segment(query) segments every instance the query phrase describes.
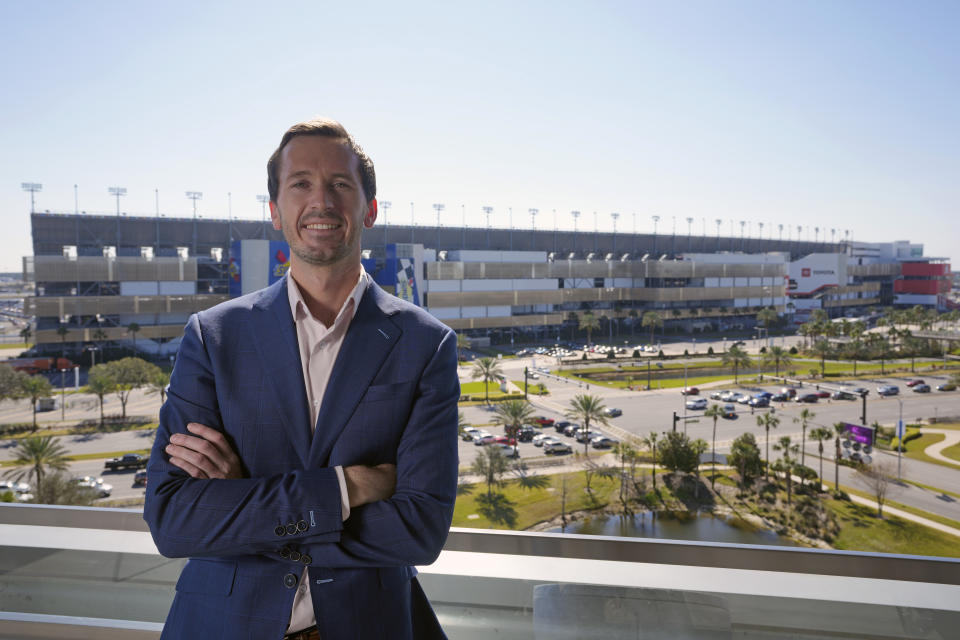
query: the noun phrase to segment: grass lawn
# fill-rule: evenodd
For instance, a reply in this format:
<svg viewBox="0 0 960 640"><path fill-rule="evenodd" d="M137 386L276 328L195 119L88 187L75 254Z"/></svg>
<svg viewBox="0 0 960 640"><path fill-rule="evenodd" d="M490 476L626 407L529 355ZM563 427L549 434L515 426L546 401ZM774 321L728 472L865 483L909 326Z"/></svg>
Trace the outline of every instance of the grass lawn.
<svg viewBox="0 0 960 640"><path fill-rule="evenodd" d="M600 381L579 377L573 372L565 370L553 372L553 375L561 376L588 384L602 387L623 389L632 386L636 389L642 389L646 384L645 373L638 372L633 376L632 383L626 380ZM686 386L695 386L710 382L732 380L732 376L728 375L706 376L698 376L688 375ZM684 387L684 379L652 380L652 389L659 389L680 388Z"/></svg>
<svg viewBox="0 0 960 640"><path fill-rule="evenodd" d="M877 518L875 509L840 500L827 500L828 506L837 516L841 524L841 530L833 544L836 549L888 553L951 557L960 557L960 547L955 536L937 531L916 523L887 515L881 520Z"/></svg>
<svg viewBox="0 0 960 640"><path fill-rule="evenodd" d="M112 433L124 431L151 429L155 429L159 426L157 422L149 422L151 423L134 424L118 426L106 426L102 430L98 425L86 428L72 427L43 427L42 423L37 432L29 431L3 436L4 439L16 440L33 436L53 436L55 437L73 435L82 435L96 433Z"/></svg>
<svg viewBox="0 0 960 640"><path fill-rule="evenodd" d="M562 478L566 479L566 512L603 507L616 498L617 483L594 476L591 484L593 491L592 496L585 491L585 480L583 472L532 477L535 481L543 484L539 487L528 489L522 488L517 480L509 480L499 490L494 486L494 500L488 502L485 482L459 486L452 526L478 528L524 530L538 523L552 519L561 513Z"/></svg>
<svg viewBox="0 0 960 640"><path fill-rule="evenodd" d="M949 467L949 465L926 455L924 451L929 446L939 443L945 439L944 434L928 433L924 433L918 438L909 441L904 444L904 448L903 455L908 458Z"/></svg>
<svg viewBox="0 0 960 640"><path fill-rule="evenodd" d="M941 452L944 456L956 461L960 462L960 443L948 447Z"/></svg>
<svg viewBox="0 0 960 640"><path fill-rule="evenodd" d="M105 459L119 457L125 454L140 454L146 456L150 455L150 449L138 449L134 450L126 450L110 452L99 452L84 454L65 456L65 460L76 462L75 461ZM15 466L13 460L8 460L0 462L0 467L10 467Z"/></svg>
<svg viewBox="0 0 960 640"><path fill-rule="evenodd" d="M960 530L960 522L952 519L948 518L897 502L893 500L887 499L884 503L884 508L890 507L901 510L926 519ZM842 490L851 495L855 495L870 500L875 500L875 496L863 490L847 486L841 486ZM824 481L824 485L830 487L834 486L832 482ZM940 490L932 487L925 487L938 492ZM958 554L960 554L960 547L958 547ZM895 485L891 488L895 491Z"/></svg>
<svg viewBox="0 0 960 640"><path fill-rule="evenodd" d="M485 383L482 381L478 381L472 382L461 383L461 394L479 394L484 393L485 387L491 394L496 392L499 393L499 384L494 382Z"/></svg>

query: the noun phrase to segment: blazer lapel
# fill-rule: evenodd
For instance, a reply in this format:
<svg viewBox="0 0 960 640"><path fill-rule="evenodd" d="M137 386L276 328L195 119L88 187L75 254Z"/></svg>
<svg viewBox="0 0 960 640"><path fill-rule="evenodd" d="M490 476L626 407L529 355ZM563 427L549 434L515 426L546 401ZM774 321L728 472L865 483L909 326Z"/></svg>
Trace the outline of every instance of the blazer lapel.
<svg viewBox="0 0 960 640"><path fill-rule="evenodd" d="M290 309L287 288L287 277L265 290L263 299L257 306L259 312L252 315L250 323L250 339L256 347L263 366L263 371L272 389L273 395L265 404L272 407L280 419L304 468L306 469L311 438L310 418L295 325Z"/></svg>
<svg viewBox="0 0 960 640"><path fill-rule="evenodd" d="M382 364L400 337L401 331L388 317L394 312L390 297L371 281L361 300L345 336L330 376L319 413L309 460L315 464L326 465L332 448Z"/></svg>

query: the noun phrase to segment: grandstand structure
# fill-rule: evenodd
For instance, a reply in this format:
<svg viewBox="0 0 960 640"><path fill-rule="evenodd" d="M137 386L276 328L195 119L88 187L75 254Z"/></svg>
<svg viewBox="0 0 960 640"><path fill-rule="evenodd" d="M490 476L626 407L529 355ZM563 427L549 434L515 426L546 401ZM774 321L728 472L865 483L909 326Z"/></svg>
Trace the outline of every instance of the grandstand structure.
<svg viewBox="0 0 960 640"><path fill-rule="evenodd" d="M507 333L546 338L573 324L585 310L619 324L639 322L645 312L657 310L667 325L680 325L687 331L751 328L762 306L800 319L817 307L836 315L871 306L893 304L904 260L929 263L920 246L907 243L862 243L724 236L692 235L405 225L389 224L363 232L364 266L381 286L421 306L458 331L500 339ZM261 286L283 275L283 260L265 265L250 256L269 253L282 256L283 237L268 221L48 213L31 213L33 255L24 258L24 278L35 283L35 297L25 299L25 312L35 317L37 351L78 351L91 343L122 342L156 358L174 354L188 315L245 292L240 280ZM911 273L937 273L937 292L951 276L948 265L936 269L922 268ZM804 287L806 276L820 278L816 287ZM252 271L271 269L264 277L247 277Z"/></svg>

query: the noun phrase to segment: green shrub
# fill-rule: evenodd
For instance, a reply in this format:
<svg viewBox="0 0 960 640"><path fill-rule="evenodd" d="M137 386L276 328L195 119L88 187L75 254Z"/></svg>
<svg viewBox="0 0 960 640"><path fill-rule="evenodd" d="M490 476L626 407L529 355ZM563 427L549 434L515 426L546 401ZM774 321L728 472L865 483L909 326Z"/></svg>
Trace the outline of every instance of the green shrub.
<svg viewBox="0 0 960 640"><path fill-rule="evenodd" d="M711 346L709 347L708 348L708 352L707 350L708 355L714 355L714 350L712 346Z"/></svg>

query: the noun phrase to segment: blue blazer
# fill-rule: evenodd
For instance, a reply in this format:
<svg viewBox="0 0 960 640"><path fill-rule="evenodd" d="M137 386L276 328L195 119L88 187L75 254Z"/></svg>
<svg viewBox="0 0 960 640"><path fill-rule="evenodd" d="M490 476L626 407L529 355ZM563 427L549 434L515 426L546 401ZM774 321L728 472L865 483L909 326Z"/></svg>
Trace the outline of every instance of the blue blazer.
<svg viewBox="0 0 960 640"><path fill-rule="evenodd" d="M427 313L370 285L363 295L336 360L312 435L296 333L284 278L272 286L193 315L187 322L150 459L144 515L161 555L187 558L162 637L174 639L281 639L286 629L301 573L308 572L315 613L323 640L444 637L417 582L413 566L433 563L444 544L453 513L457 480L457 406L456 335ZM237 480L197 480L170 464L164 450L172 433L185 433L187 422L198 422L224 432L244 464L245 478ZM342 521L340 490L335 465L396 463L398 487L390 499L354 508L346 522Z"/></svg>

